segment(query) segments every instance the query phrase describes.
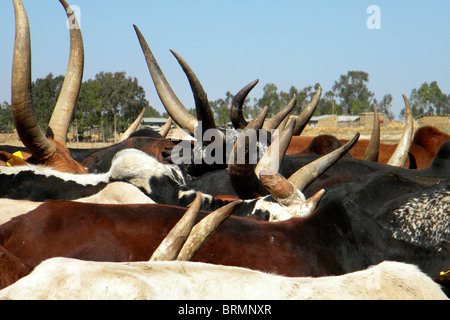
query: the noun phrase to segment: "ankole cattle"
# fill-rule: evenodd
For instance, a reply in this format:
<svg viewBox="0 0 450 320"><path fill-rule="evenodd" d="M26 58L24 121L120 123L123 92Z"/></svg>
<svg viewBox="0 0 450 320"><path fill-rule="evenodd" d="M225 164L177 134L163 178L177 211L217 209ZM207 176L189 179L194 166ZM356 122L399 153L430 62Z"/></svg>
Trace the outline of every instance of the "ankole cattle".
<svg viewBox="0 0 450 320"><path fill-rule="evenodd" d="M293 133L304 119L283 120L296 103L293 99L280 119L270 119L270 128L277 127L282 147L259 143L260 147L267 150L258 162L247 161L251 154L244 152L244 162L238 161L238 151L251 149L244 133L262 128L267 108L252 122L234 121L244 127L229 155L223 154L221 169L212 182L217 188L218 180L227 182L228 189L241 199L233 214L191 258L197 262L244 268L291 277L311 277L341 275L359 271L388 260L415 264L428 276L435 278L450 265L449 246L449 233L450 141L435 144L440 146L430 165L423 169L413 170L402 168L411 149L408 144L412 136L411 125L405 132L388 165L343 157L355 144L360 134L324 157L308 156L297 157L285 155ZM210 187L211 192L202 194L198 220L214 210L232 202L215 196L225 195L205 182L213 175L188 176L181 165L165 164L139 150L127 149L117 153L104 173L87 174L85 168L74 161L51 125L55 139L47 138L38 128L32 110L30 87L30 52L28 24L22 2L14 0L16 19L16 37L13 70L13 107L18 132L37 165L0 168L0 196L9 201L25 199L44 202L30 211L0 224L0 281L3 288L28 274L43 261L55 257L61 257L102 262L133 262L150 260L165 237L186 212L186 208L200 192ZM226 135L217 129L211 118L206 97L196 76L179 55L174 53L186 74L193 89L199 118L192 117L176 98L138 29L135 27L152 77L160 97L171 116L194 136L201 120L203 129L215 131L215 140L205 142L206 147L226 142ZM68 200L91 197L117 182L125 182L158 204L114 204L77 202ZM409 104L406 98L407 122L411 122ZM202 158L199 172L209 171ZM253 82L239 96L244 99ZM38 140L27 141L28 136L36 136Z"/></svg>
<svg viewBox="0 0 450 320"><path fill-rule="evenodd" d="M87 173L86 169L72 158L64 144L69 123L78 95L81 85L84 61L84 54L83 43L80 29L70 28L70 58L66 77L62 87L60 95L54 110L53 116L49 124L49 130L54 138L47 138L38 125L32 103L31 84L31 49L29 24L25 8L20 0L13 0L16 25L12 70L11 93L12 109L15 126L22 142L32 156L26 161L50 167L63 172L78 173ZM65 0L60 0L69 17L74 15L67 10L68 6Z"/></svg>
<svg viewBox="0 0 450 320"><path fill-rule="evenodd" d="M89 172L107 172L111 161L116 151L131 147L142 150L164 162L165 154L173 147L173 143L156 132L146 137L128 139L112 147L103 149L101 153L93 154L102 150L96 149L88 150L72 149L68 150L65 145L71 117L77 101L82 81L84 62L84 47L80 28L70 28L70 56L66 76L57 102L48 125L47 133L45 134L38 125L32 102L31 85L31 54L30 31L27 15L21 0L13 0L16 23L12 73L11 96L12 112L16 129L20 139L25 147L0 146L0 165L10 166L31 164L49 167L62 172L82 174ZM68 17L77 25L76 17L66 2L61 0ZM23 155L21 159L12 154L17 151L21 151ZM160 132L166 136L171 124ZM129 126L136 129L136 124ZM87 163L82 163L85 159Z"/></svg>
<svg viewBox="0 0 450 320"><path fill-rule="evenodd" d="M363 269L386 260L398 261L415 264L431 278L448 269L450 255L448 250L449 236L448 194L449 180L381 172L376 172L367 176L334 186L327 190L315 210L308 215L277 222L258 221L235 216L238 212L247 209L243 202L193 257L193 261L243 267L288 276L317 276L338 275ZM0 226L0 244L5 253L0 261L0 267L7 268L8 272L1 272L5 286L24 275L23 268L35 266L45 259L58 256L95 261L147 261L165 236L186 211L182 208L160 205L111 205L93 204L64 201L48 201L29 213L19 216ZM15 273L11 271L13 262L18 266ZM201 212L198 216L202 217L206 214Z"/></svg>
<svg viewBox="0 0 450 320"><path fill-rule="evenodd" d="M399 262L386 261L362 271L358 271L339 276L331 276L316 278L286 277L242 268L191 262L187 262L230 215L239 202L232 203L208 215L194 226L195 221L201 202L201 194L198 192L195 200L154 252L148 262L96 262L65 258L51 258L38 264L30 274L0 291L0 299L97 299L228 299L329 299L447 299L440 286L415 266ZM18 272L33 268L22 263L3 249L4 257L3 262L16 267Z"/></svg>

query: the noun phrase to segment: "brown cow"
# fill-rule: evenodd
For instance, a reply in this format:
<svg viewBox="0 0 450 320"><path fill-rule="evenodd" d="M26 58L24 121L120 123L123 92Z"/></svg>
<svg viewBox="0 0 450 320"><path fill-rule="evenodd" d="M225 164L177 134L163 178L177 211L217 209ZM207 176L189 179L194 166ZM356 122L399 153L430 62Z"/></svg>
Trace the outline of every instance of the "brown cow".
<svg viewBox="0 0 450 320"><path fill-rule="evenodd" d="M0 299L172 299L177 298L188 299L245 299L259 297L259 299L441 299L448 299L438 285L416 267L398 262L384 262L366 270L333 277L312 278L288 278L272 274L267 274L247 269L201 263L183 262L190 259L224 220L228 218L234 208L239 202L232 203L207 216L193 227L201 202L201 194L197 193L196 198L190 207L157 248L148 262L95 262L64 258L49 259L39 264L31 274L0 291ZM0 247L1 252L5 256L4 264L11 263L9 271L16 269L17 274L5 274L13 280L29 273L31 268ZM206 286L191 288L192 282L208 284ZM179 260L174 263L160 260ZM213 278L214 286L209 283ZM260 290L261 285L265 290Z"/></svg>
<svg viewBox="0 0 450 320"><path fill-rule="evenodd" d="M54 116L59 119L51 120L49 128L55 138L47 138L37 123L32 103L31 82L31 50L29 25L27 15L23 3L19 0L13 0L16 24L12 74L12 89L11 93L13 117L18 134L23 144L33 156L33 162L52 167L56 170L73 173L87 173L86 169L72 158L64 145L68 124L67 119L63 119L57 116L63 114L70 119L81 85L84 59L83 54L83 46L80 28L70 28L71 48L68 71L68 76L64 81L60 96L54 111ZM64 0L60 0L68 16L75 19L67 4ZM58 139L63 131L64 140ZM62 127L58 125L65 123Z"/></svg>
<svg viewBox="0 0 450 320"><path fill-rule="evenodd" d="M423 169L429 167L439 148L444 142L450 139L450 135L432 126L425 126L417 129L415 133L410 147L409 152L414 158L417 165L417 169ZM348 140L340 139L339 140L332 136L326 135L320 135L316 137L302 136L293 136L290 144L286 152L289 155L311 155L315 154L322 155L331 151L348 142ZM380 163L387 163L398 145L395 144L388 144L380 143L378 161ZM348 155L358 159L362 159L369 143L369 140L359 139ZM407 160L404 167L409 167L409 160Z"/></svg>

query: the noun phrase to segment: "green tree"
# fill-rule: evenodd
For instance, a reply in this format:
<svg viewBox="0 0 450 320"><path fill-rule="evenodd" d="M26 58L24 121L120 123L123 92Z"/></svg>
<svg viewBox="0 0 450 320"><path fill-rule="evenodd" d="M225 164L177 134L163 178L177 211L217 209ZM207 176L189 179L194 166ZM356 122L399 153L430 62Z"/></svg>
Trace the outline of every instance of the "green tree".
<svg viewBox="0 0 450 320"><path fill-rule="evenodd" d="M230 123L230 108L231 102L234 96L228 91L227 90L225 99L220 98L214 101L210 101L210 105L212 110L214 114L214 119L217 126L226 125L229 121Z"/></svg>
<svg viewBox="0 0 450 320"><path fill-rule="evenodd" d="M74 111L72 120L72 124L76 126L79 133L81 133L88 129L98 126L102 126L101 115L102 115L101 98L98 93L100 89L99 88L100 85L98 81L90 79L82 83L76 107Z"/></svg>
<svg viewBox="0 0 450 320"><path fill-rule="evenodd" d="M300 90L293 86L291 86L289 92L285 92L281 91L279 95L280 97L280 102L281 108L285 107L289 102L295 94L296 100L296 105L293 111L292 110L292 115L297 115L301 113L301 112L309 103L318 89L321 84L317 83L313 86L307 86Z"/></svg>
<svg viewBox="0 0 450 320"><path fill-rule="evenodd" d="M114 128L116 128L117 133L125 131L128 127L137 117L144 107L147 109L147 113L159 117L161 116L156 110L149 106L148 102L145 98L145 91L138 83L137 78L127 77L125 72L101 72L96 74L94 79L83 82L80 92L77 106L74 113L73 122L78 127L78 132L82 132L87 129L97 126L101 126L105 131L107 137L113 136Z"/></svg>
<svg viewBox="0 0 450 320"><path fill-rule="evenodd" d="M385 94L382 99L379 103L376 103L376 108L377 112L382 113L384 113L389 120L393 120L395 117L391 109L392 108L392 104L393 98L391 94Z"/></svg>
<svg viewBox="0 0 450 320"><path fill-rule="evenodd" d="M151 106L147 106L144 115L144 117L151 118L168 118L168 116L166 113L167 116L161 115L156 109Z"/></svg>
<svg viewBox="0 0 450 320"><path fill-rule="evenodd" d="M270 117L279 112L281 108L281 104L280 97L277 91L277 87L274 83L269 83L264 86L263 91L263 96L259 99L258 100L256 104L260 111L261 110L267 105L268 109L267 117Z"/></svg>
<svg viewBox="0 0 450 320"><path fill-rule="evenodd" d="M62 85L64 80L64 76L60 75L61 76L54 77L52 73L50 73L44 78L39 78L32 82L32 95L33 105L35 112L38 124L45 133L46 128L47 130L48 123L52 114L61 90Z"/></svg>
<svg viewBox="0 0 450 320"><path fill-rule="evenodd" d="M366 87L369 80L369 74L362 71L348 71L347 75L341 75L339 81L336 81L332 88L340 102L340 105L344 114L357 114L363 112L369 112L373 103L373 98L374 94Z"/></svg>
<svg viewBox="0 0 450 320"><path fill-rule="evenodd" d="M335 100L336 96L335 94L331 89L323 94L321 99L314 114L315 116L333 114L338 114L338 115L342 114L342 110Z"/></svg>
<svg viewBox="0 0 450 320"><path fill-rule="evenodd" d="M411 105L412 113L413 117L417 117L424 114L424 109L421 102L419 97L418 90L414 88L411 92L409 99L410 105ZM400 118L404 118L405 116L405 108L403 108L400 113Z"/></svg>
<svg viewBox="0 0 450 320"><path fill-rule="evenodd" d="M435 80L429 84L425 81L418 89L414 88L411 92L409 99L414 117L416 117L427 114L428 115L444 115L450 113L450 101L449 96L443 93ZM400 113L403 118L404 116L404 107Z"/></svg>
<svg viewBox="0 0 450 320"><path fill-rule="evenodd" d="M97 126L101 126L108 132L107 137L111 137L114 130L114 124L117 128L117 132L123 132L135 119L145 106L147 114L153 116L160 117L160 113L151 107L146 99L144 90L138 83L137 78L127 77L125 72L101 72L93 78L83 82L80 91L77 104L75 108L72 120L72 124L77 125L78 132L82 132L87 129ZM50 73L44 78L38 78L32 84L32 93L33 105L39 126L45 131L57 101L64 79L62 75L55 77ZM1 130L10 127L12 116L9 105L3 104L0 109L2 121L0 122Z"/></svg>
<svg viewBox="0 0 450 320"><path fill-rule="evenodd" d="M4 101L0 106L0 133L12 133L15 127L14 125L14 121L13 119L11 106L8 102Z"/></svg>
<svg viewBox="0 0 450 320"><path fill-rule="evenodd" d="M444 115L450 115L450 94L445 95L444 93L442 98L443 104L443 106L441 110L441 114Z"/></svg>
<svg viewBox="0 0 450 320"><path fill-rule="evenodd" d="M443 94L436 81L434 81L429 84L426 82L422 84L418 90L418 96L420 104L423 106L425 113L429 114L433 114L440 115L444 108L445 99L445 95Z"/></svg>
<svg viewBox="0 0 450 320"><path fill-rule="evenodd" d="M280 107L282 108L288 105L289 102L295 94L296 100L296 106L292 112L293 116L295 114L299 114L302 108L301 109L302 102L304 98L306 95L306 93L302 91L299 91L295 86L291 86L288 92L281 91L279 94L280 102Z"/></svg>
<svg viewBox="0 0 450 320"><path fill-rule="evenodd" d="M95 80L99 83L98 88L98 92L101 111L103 121L110 123L114 123L114 116L115 118L118 133L127 129L128 125L134 121L144 107L148 107L148 102L145 98L145 93L143 88L138 83L137 78L126 77L126 72L118 72L114 73L108 72L101 72L95 76Z"/></svg>

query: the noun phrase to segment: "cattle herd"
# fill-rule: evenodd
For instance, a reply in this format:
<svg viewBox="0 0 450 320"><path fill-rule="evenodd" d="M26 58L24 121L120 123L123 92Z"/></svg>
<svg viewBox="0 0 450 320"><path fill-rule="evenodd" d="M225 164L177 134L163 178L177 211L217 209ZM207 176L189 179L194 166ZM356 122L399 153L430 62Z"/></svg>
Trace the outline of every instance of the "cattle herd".
<svg viewBox="0 0 450 320"><path fill-rule="evenodd" d="M177 53L172 52L188 78L195 98L197 117L191 115L175 95L139 29L134 27L158 95L174 122L195 137L193 141L174 141L165 137L165 132L137 131L119 143L103 149L69 149L65 146L68 124L77 100L83 72L83 43L80 29L70 28L70 58L64 84L46 134L38 127L32 104L31 91L31 48L27 15L21 0L13 0L16 20L12 81L12 108L15 125L24 148L0 145L0 299L13 299L448 299L450 258L450 136L434 127L423 127L413 131L413 121L408 100L403 96L406 109L405 131L397 145L379 143L379 121L375 115L373 134L369 141L359 139L359 133L347 142L326 134L311 138L300 136L321 97L321 88L299 116L289 116L296 104L295 96L279 114L267 120L267 108L250 121L243 118L243 101L258 81L251 82L235 95L230 107L230 119L235 129L226 131L216 126L206 94L191 68ZM64 0L60 1L69 17L73 14Z"/></svg>

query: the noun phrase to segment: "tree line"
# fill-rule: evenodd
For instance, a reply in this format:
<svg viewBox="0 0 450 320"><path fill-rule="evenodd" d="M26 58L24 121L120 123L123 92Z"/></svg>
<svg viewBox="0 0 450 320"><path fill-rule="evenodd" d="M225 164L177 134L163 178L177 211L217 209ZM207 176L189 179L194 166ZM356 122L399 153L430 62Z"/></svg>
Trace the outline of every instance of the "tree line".
<svg viewBox="0 0 450 320"><path fill-rule="evenodd" d="M340 75L339 79L335 81L331 89L322 93L322 97L314 114L315 116L331 114L342 115L355 115L366 112L373 112L373 107L380 113L384 113L388 119L393 120L395 116L392 111L393 96L389 93L385 94L380 101L375 98L375 94L368 89L369 74L362 71L348 71L347 75ZM299 114L308 104L320 86L320 83L307 86L299 90L295 86L291 86L288 91L279 91L276 85L268 82L263 89L263 94L261 98L254 98L252 103L248 98L243 107L245 117L251 118L257 115L265 105L269 107L268 116L272 116L286 106L295 93L297 104L292 114ZM429 83L425 82L417 89L413 89L409 98L414 117L425 115L450 115L450 94L446 94L441 91L436 81ZM217 123L225 123L229 121L229 108L233 95L227 91L225 99L219 99L210 103L216 116ZM400 118L404 118L404 107L399 114Z"/></svg>
<svg viewBox="0 0 450 320"><path fill-rule="evenodd" d="M125 72L99 72L94 78L83 82L80 91L76 108L72 117L72 125L76 127L79 133L95 127L102 128L106 138L113 137L114 131L124 132L145 106L146 110L145 117L168 117L167 113L162 114L151 106L145 96L145 91L139 84L137 79L127 76ZM392 111L392 95L387 92L379 102L368 88L369 74L363 71L348 71L347 75L341 75L330 90L322 93L322 97L314 115L336 114L341 115L355 115L365 112L372 112L374 107L378 112L386 114L387 118L394 119L395 116ZM266 83L261 98L247 98L244 104L243 110L245 118L252 118L258 114L264 106L268 106L268 117L272 116L286 106L295 93L298 102L292 114L299 114L310 101L319 87L319 83L307 86L301 89L291 86L288 91L279 90L274 83ZM45 131L58 97L64 79L62 75L55 77L50 73L47 77L38 79L32 83L32 92L33 104L39 125ZM436 81L429 83L425 82L411 92L409 99L415 117L426 114L443 115L450 115L450 94L446 94L441 91ZM234 95L227 90L224 97L210 102L211 107L218 125L223 125L229 122L229 109ZM10 104L4 101L0 106L0 132L13 132L14 126ZM195 108L190 108L190 112L195 114ZM400 117L404 116L404 109L400 112Z"/></svg>

